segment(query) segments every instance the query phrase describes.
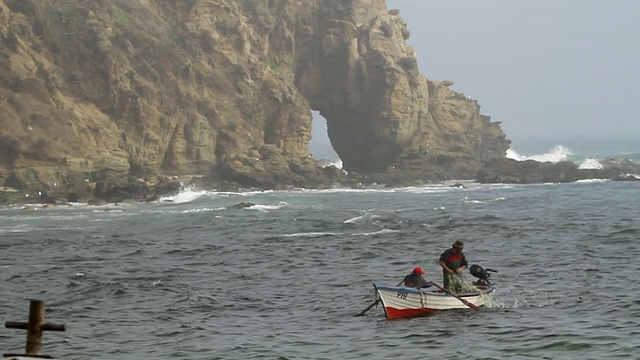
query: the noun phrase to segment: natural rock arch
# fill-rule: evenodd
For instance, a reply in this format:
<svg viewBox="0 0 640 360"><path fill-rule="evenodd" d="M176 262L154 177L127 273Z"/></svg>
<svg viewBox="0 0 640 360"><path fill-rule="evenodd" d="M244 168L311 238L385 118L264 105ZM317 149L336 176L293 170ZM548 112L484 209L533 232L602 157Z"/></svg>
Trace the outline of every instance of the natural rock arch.
<svg viewBox="0 0 640 360"><path fill-rule="evenodd" d="M444 164L467 169L469 174L476 170L485 158L503 157L509 144L498 124L489 122L489 117L481 116L477 102L449 89L451 82L438 83L428 80L419 73L414 48L405 43L409 35L406 24L399 16L397 11L387 11L384 1L334 1L322 2L331 5L317 8L307 24L296 28L296 86L307 99L312 109L317 110L327 119L328 134L334 148L342 160L345 169L363 173L375 173L402 166L427 168Z"/></svg>
<svg viewBox="0 0 640 360"><path fill-rule="evenodd" d="M99 194L113 193L112 189L145 187L169 176L202 175L209 179L263 187L313 185L342 180L338 173L318 168L308 151L312 125L311 109L319 111L327 121L328 136L346 171L364 174L389 172L426 180L472 177L486 159L504 158L509 143L499 125L480 113L478 102L450 89L450 83L430 81L419 73L414 49L405 42L410 33L397 11L387 11L385 0L283 0L261 1L215 0L137 2L114 0L91 2L76 0L0 0L0 30L8 41L0 43L0 137L8 150L0 154L0 183L54 192L66 187Z"/></svg>

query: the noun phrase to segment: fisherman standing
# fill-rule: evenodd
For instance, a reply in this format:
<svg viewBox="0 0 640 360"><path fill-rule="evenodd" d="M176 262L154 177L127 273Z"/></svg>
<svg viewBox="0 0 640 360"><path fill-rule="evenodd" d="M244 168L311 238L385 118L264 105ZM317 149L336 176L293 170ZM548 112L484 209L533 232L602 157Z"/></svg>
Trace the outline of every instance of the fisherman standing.
<svg viewBox="0 0 640 360"><path fill-rule="evenodd" d="M464 243L459 240L454 243L450 249L448 249L442 253L439 259L439 263L443 270L443 278L444 288L452 292L457 292L461 291L461 278L459 274L464 270L465 270L468 264L465 256L462 251L464 247Z"/></svg>

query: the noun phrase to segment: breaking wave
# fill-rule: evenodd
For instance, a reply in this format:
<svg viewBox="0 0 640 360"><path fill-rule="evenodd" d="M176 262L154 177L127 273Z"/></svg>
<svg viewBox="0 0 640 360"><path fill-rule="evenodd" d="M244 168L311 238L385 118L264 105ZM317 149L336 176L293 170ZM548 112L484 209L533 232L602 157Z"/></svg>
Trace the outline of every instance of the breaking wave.
<svg viewBox="0 0 640 360"><path fill-rule="evenodd" d="M340 160L334 160L324 159L320 159L319 161L318 159L318 164L322 167L334 166L339 169L342 169L343 167L343 162Z"/></svg>
<svg viewBox="0 0 640 360"><path fill-rule="evenodd" d="M548 152L541 154L534 155L530 156L522 155L512 149L507 150L507 157L518 161L533 160L541 162L552 162L556 163L558 162L567 160L573 154L566 146L558 145Z"/></svg>
<svg viewBox="0 0 640 360"><path fill-rule="evenodd" d="M550 150L542 153L531 155L524 155L518 152L514 149L508 149L506 155L507 158L513 159L518 161L533 160L541 162L549 162L556 163L564 161L570 161L578 165L579 169L603 169L601 161L607 159L622 160L627 159L636 163L640 163L640 153L632 152L625 153L621 152L602 151L598 152L590 151L575 151L564 145L557 145Z"/></svg>

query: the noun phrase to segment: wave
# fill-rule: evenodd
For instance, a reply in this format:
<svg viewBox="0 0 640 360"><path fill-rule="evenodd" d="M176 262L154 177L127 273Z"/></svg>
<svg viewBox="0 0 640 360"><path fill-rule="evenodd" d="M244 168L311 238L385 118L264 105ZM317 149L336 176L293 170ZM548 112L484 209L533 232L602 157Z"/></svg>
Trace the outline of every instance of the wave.
<svg viewBox="0 0 640 360"><path fill-rule="evenodd" d="M279 209L284 207L288 205L288 203L284 202L280 202L279 204L275 205L268 205L256 204L248 207L245 209L251 209L255 210L264 211Z"/></svg>
<svg viewBox="0 0 640 360"><path fill-rule="evenodd" d="M506 200L506 198L505 197L501 197L484 200L479 200L471 199L466 196L460 201L466 204L484 204L493 202Z"/></svg>
<svg viewBox="0 0 640 360"><path fill-rule="evenodd" d="M343 224L352 224L366 221L369 219L375 219L380 218L380 216L375 214L365 213L365 214L357 216L353 218L344 221Z"/></svg>
<svg viewBox="0 0 640 360"><path fill-rule="evenodd" d="M199 190L194 186L190 186L181 189L177 194L161 197L157 202L164 203L170 203L179 204L190 203L204 197L225 197L238 196L242 197L273 192L273 190L264 190L256 191L256 190L232 192L224 191L215 191ZM253 206L252 209L259 209L259 206ZM283 207L281 205L275 208Z"/></svg>
<svg viewBox="0 0 640 360"><path fill-rule="evenodd" d="M180 213L184 214L197 213L205 212L216 211L224 210L227 208L223 207L211 208L206 207L204 208L197 208L180 211Z"/></svg>
<svg viewBox="0 0 640 360"><path fill-rule="evenodd" d="M540 154L530 156L522 155L512 149L507 149L507 157L518 161L533 160L541 162L558 162L562 161L567 160L569 156L573 155L571 151L567 147L560 145L558 145L548 152Z"/></svg>
<svg viewBox="0 0 640 360"><path fill-rule="evenodd" d="M627 159L635 163L640 164L640 153L632 151L583 149L578 150L572 149L564 145L556 145L551 150L533 155L524 155L511 148L507 150L506 157L518 161L533 160L541 162L547 162L556 163L564 161L569 161L577 164L580 169L603 169L601 161L609 159L618 160L623 160Z"/></svg>
<svg viewBox="0 0 640 360"><path fill-rule="evenodd" d="M606 179L584 179L582 180L577 180L576 183L602 183L609 182L612 180Z"/></svg>
<svg viewBox="0 0 640 360"><path fill-rule="evenodd" d="M395 233L399 232L399 230L395 230L386 228L383 229L371 232L354 233L353 236L369 236L380 235L384 234Z"/></svg>
<svg viewBox="0 0 640 360"><path fill-rule="evenodd" d="M309 232L305 233L296 233L279 235L282 237L307 237L312 238L319 237L334 236L338 236L343 234L344 233L326 232Z"/></svg>
<svg viewBox="0 0 640 360"><path fill-rule="evenodd" d="M187 187L180 191L178 194L170 196L166 196L159 199L159 202L184 203L188 203L208 194L207 191L202 190L198 190L194 187Z"/></svg>
<svg viewBox="0 0 640 360"><path fill-rule="evenodd" d="M603 169L603 165L598 162L597 160L589 158L584 161L580 164L578 168L581 169Z"/></svg>
<svg viewBox="0 0 640 360"><path fill-rule="evenodd" d="M340 160L318 159L320 160L317 160L319 166L323 167L334 166L339 169L342 169L343 167L343 162Z"/></svg>

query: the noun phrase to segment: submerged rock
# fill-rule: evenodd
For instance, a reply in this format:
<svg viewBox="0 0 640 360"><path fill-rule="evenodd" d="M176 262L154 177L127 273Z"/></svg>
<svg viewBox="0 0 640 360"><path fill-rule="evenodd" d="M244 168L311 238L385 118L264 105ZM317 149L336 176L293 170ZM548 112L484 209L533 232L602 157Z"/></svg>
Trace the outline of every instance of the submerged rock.
<svg viewBox="0 0 640 360"><path fill-rule="evenodd" d="M246 208L251 207L256 205L254 203L246 202L241 202L237 204L236 204L230 207L233 208Z"/></svg>

